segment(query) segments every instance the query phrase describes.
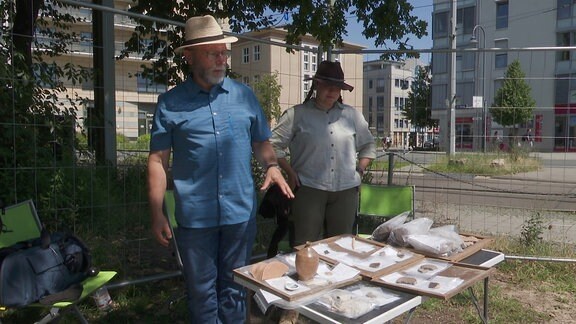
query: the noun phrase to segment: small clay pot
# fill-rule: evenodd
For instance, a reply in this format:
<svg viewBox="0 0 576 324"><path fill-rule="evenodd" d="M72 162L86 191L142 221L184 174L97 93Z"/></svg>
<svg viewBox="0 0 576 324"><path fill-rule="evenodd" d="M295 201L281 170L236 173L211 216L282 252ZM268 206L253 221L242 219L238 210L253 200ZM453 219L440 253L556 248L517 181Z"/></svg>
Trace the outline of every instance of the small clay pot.
<svg viewBox="0 0 576 324"><path fill-rule="evenodd" d="M312 279L316 274L318 268L319 262L319 256L317 252L312 248L309 242L307 242L304 248L296 253L295 264L299 280L306 281Z"/></svg>

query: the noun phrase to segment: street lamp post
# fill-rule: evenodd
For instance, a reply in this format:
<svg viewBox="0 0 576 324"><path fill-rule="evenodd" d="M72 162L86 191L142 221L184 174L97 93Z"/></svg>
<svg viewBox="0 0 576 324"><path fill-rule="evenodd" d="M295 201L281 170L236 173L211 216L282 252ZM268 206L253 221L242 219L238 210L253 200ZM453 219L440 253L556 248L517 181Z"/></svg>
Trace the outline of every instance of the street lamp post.
<svg viewBox="0 0 576 324"><path fill-rule="evenodd" d="M413 142L413 148L415 149L417 145L418 133L416 126L417 126L416 119L416 111L415 94L413 94L412 107L411 106L412 112L412 127L413 131L411 133L411 139ZM409 76L403 79L405 83L401 86L402 90L407 90L411 87L408 86L408 79L412 79L413 83L416 79L413 76Z"/></svg>
<svg viewBox="0 0 576 324"><path fill-rule="evenodd" d="M482 144L483 152L486 153L487 123L486 118L487 118L485 101L485 87L486 77L485 73L486 55L485 48L486 50L486 37L484 28L480 25L476 25L473 29L471 38L469 43L478 45L478 40L476 36L477 31L480 30L482 33L482 50L483 48L482 57L482 76L480 84L481 84L481 90L478 94L482 94L482 112L483 134L483 140Z"/></svg>

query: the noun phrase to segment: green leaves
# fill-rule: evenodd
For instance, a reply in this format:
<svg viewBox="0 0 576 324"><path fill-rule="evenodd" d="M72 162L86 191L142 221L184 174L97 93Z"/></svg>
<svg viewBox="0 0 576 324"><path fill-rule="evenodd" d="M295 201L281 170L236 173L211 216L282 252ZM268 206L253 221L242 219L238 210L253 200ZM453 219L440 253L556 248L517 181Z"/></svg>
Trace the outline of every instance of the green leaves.
<svg viewBox="0 0 576 324"><path fill-rule="evenodd" d="M490 109L490 113L496 122L504 126L514 126L528 121L532 118L535 101L531 95L531 89L524 79L525 75L521 68L520 62L515 59L509 66L505 74L505 78L502 87L497 91L494 99L494 103Z"/></svg>

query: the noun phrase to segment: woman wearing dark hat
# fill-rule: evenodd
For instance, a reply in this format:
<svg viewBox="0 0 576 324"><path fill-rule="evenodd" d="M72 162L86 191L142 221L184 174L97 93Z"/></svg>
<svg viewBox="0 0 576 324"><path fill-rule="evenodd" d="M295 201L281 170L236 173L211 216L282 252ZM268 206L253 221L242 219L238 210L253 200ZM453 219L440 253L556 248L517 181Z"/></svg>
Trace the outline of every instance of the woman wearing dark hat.
<svg viewBox="0 0 576 324"><path fill-rule="evenodd" d="M345 82L342 68L338 62L323 61L319 65L317 72L311 79L313 83L309 94L303 103L290 108L283 114L274 130L271 141L276 151L279 164L285 171L288 177L288 183L293 190L297 189L292 205L292 219L294 223L294 244L298 245L319 239L322 233L328 237L352 232L358 205L358 190L364 170L376 156L374 139L362 114L359 110L342 103L341 90L353 91L353 87Z"/></svg>

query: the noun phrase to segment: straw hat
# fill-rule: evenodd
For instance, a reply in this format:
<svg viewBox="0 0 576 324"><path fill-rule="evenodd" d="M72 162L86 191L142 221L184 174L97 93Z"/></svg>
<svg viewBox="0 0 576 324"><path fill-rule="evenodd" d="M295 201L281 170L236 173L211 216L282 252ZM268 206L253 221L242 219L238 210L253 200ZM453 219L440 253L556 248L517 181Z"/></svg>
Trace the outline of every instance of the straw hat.
<svg viewBox="0 0 576 324"><path fill-rule="evenodd" d="M239 39L232 36L226 36L224 35L221 27L213 16L207 15L203 16L192 17L187 20L185 28L185 40L181 46L175 49L175 54L180 54L184 48L201 45L212 44L227 44L235 42Z"/></svg>
<svg viewBox="0 0 576 324"><path fill-rule="evenodd" d="M323 61L319 64L317 71L313 77L304 78L304 81L309 80L314 80L320 82L332 84L338 86L343 90L353 91L354 87L344 82L344 75L343 71L339 62Z"/></svg>

